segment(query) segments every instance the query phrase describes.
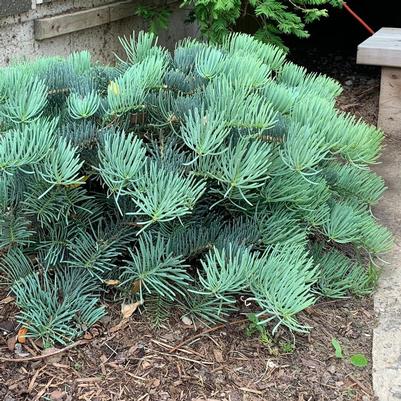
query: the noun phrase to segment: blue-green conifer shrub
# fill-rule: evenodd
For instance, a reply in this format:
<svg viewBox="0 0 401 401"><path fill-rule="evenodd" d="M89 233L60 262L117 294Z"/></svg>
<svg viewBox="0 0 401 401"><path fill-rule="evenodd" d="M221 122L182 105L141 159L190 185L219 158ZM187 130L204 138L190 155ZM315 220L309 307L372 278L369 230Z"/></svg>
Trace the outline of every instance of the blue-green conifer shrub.
<svg viewBox="0 0 401 401"><path fill-rule="evenodd" d="M178 44L172 54L158 45L154 34L142 33L120 41L127 54L112 67L93 62L88 52L75 53L66 59L49 58L13 65L0 69L0 268L2 282L15 297L20 311L18 319L30 336L41 339L49 346L78 338L105 314L108 300L140 301L147 314L159 325L167 318L172 308L193 321L210 324L224 320L240 306L240 297L254 304L259 322L274 332L280 325L297 332L309 330L298 314L322 297L340 298L367 294L373 289L371 264L392 247L392 236L374 217L370 208L378 202L385 188L383 179L370 170L380 154L384 133L350 115L337 110L334 104L342 86L326 76L314 74L286 60L283 50L246 35L231 34L218 45L187 39Z"/></svg>

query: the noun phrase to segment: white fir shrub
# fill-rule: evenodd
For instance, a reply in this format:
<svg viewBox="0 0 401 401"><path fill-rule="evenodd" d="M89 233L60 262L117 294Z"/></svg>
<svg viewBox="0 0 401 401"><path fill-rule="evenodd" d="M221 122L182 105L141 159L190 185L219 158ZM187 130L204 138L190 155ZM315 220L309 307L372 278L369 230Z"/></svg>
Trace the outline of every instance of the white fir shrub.
<svg viewBox="0 0 401 401"><path fill-rule="evenodd" d="M65 343L80 335L106 312L100 301L106 291L109 299L138 298L159 325L173 307L191 319L210 323L221 321L238 308L237 299L243 295L256 303L261 324L273 320L272 331L282 324L295 332L309 329L296 319L299 312L315 303L319 296L338 298L369 293L373 286L371 263L392 246L391 233L377 222L370 210L384 192L384 181L368 168L379 158L383 136L381 131L335 108L335 100L342 90L339 83L323 75L313 74L286 60L284 51L245 35L231 34L218 46L189 39L179 43L172 54L157 45L154 35L142 33L121 41L127 56L112 67L92 62L88 52L75 53L66 59L46 58L0 69L0 267L4 284L10 288L21 311L19 320L32 336L44 339L46 344Z"/></svg>

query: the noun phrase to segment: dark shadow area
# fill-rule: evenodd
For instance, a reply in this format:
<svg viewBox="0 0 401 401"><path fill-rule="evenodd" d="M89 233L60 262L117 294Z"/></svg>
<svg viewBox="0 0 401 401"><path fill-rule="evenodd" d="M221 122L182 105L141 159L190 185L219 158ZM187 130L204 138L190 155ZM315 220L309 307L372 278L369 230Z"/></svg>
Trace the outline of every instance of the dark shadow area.
<svg viewBox="0 0 401 401"><path fill-rule="evenodd" d="M307 26L310 35L309 39L298 39L291 35L282 37L290 50L289 58L298 64L305 66L308 70L327 74L337 79L347 86L358 84L360 79L365 83L370 80L380 78L380 67L356 65L356 54L358 45L371 35L345 8L327 7L329 11L329 16ZM397 6L398 0L383 0L379 2L372 0L350 0L346 3L358 15L375 31L383 27L401 27L401 9ZM250 16L238 22L236 30L252 34L258 29L255 22Z"/></svg>
<svg viewBox="0 0 401 401"><path fill-rule="evenodd" d="M344 54L354 54L358 44L367 38L370 34L362 25L343 8L329 8L329 17L312 24L308 27L311 37L307 40L288 39L286 42L291 49L306 47L314 47L328 51L333 50L337 51L341 49ZM348 0L347 4L375 31L383 27L401 27L401 10L397 5L398 1L394 0L383 0L379 2L372 0Z"/></svg>
<svg viewBox="0 0 401 401"><path fill-rule="evenodd" d="M327 74L339 80L344 84L350 86L357 84L361 78L365 81L378 78L380 74L380 67L356 65L357 45L369 37L370 33L344 8L330 8L329 17L307 26L311 35L309 39L303 40L291 37L285 38L286 45L290 48L290 59L306 67L310 70ZM371 0L350 0L346 3L375 31L383 27L401 27L401 13L394 0L383 0L379 2Z"/></svg>

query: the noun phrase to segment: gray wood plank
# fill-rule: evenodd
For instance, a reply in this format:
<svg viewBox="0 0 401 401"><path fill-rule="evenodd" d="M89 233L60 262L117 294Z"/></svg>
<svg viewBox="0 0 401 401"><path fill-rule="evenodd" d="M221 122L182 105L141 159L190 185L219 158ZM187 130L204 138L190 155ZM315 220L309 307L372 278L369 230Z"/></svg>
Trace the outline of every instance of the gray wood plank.
<svg viewBox="0 0 401 401"><path fill-rule="evenodd" d="M135 15L135 9L138 2L129 0L131 1L123 1L76 12L38 19L34 21L34 35L36 40L42 40L86 29L105 24Z"/></svg>
<svg viewBox="0 0 401 401"><path fill-rule="evenodd" d="M357 64L363 64L376 65L390 67L401 67L401 28L382 28L377 32L359 45L357 53Z"/></svg>
<svg viewBox="0 0 401 401"><path fill-rule="evenodd" d="M136 7L134 2L130 1L125 1L127 2L122 2L110 5L110 22L116 21L125 18L135 15ZM138 5L138 3L135 4Z"/></svg>
<svg viewBox="0 0 401 401"><path fill-rule="evenodd" d="M89 28L108 23L109 21L109 6L103 6L91 9L50 17L38 19L34 21L34 35L36 40L41 40Z"/></svg>

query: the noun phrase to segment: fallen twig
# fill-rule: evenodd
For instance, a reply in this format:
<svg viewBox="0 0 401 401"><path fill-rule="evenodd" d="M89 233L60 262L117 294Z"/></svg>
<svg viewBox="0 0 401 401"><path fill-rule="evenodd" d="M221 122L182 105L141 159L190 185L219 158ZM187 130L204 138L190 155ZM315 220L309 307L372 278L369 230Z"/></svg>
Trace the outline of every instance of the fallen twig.
<svg viewBox="0 0 401 401"><path fill-rule="evenodd" d="M244 392L252 393L254 394L263 395L263 392L258 390L244 387L239 387L240 390Z"/></svg>
<svg viewBox="0 0 401 401"><path fill-rule="evenodd" d="M153 351L157 353L158 354L176 358L190 362L203 365L213 365L214 363L215 362L207 361L201 361L185 357L178 355L171 355L171 352L168 352L168 353L155 350Z"/></svg>
<svg viewBox="0 0 401 401"><path fill-rule="evenodd" d="M54 380L54 377L49 380L49 381L44 387L41 391L39 391L33 399L33 401L37 401L41 399L41 398L46 392Z"/></svg>
<svg viewBox="0 0 401 401"><path fill-rule="evenodd" d="M86 344L90 342L90 340L79 340L61 349L58 349L50 353L30 357L22 358L8 358L0 357L0 361L5 362L23 362L36 361L48 358L49 357L59 354L76 347L80 345Z"/></svg>
<svg viewBox="0 0 401 401"><path fill-rule="evenodd" d="M45 369L46 365L36 371L30 381L28 386L27 393L31 393L34 387L36 380L41 372Z"/></svg>
<svg viewBox="0 0 401 401"><path fill-rule="evenodd" d="M373 85L375 86L371 86L357 94L356 96L358 100L360 100L367 94L374 91L380 87L380 85Z"/></svg>
<svg viewBox="0 0 401 401"><path fill-rule="evenodd" d="M350 373L348 376L365 394L369 396L372 396L372 391L371 391L365 386L357 379L352 375Z"/></svg>
<svg viewBox="0 0 401 401"><path fill-rule="evenodd" d="M185 340L176 346L173 347L168 353L172 353L176 351L184 345L189 343L196 339L205 335L223 328L229 325L233 325L240 324L247 322L249 322L249 319L243 319L235 321L234 321L221 324L205 330Z"/></svg>
<svg viewBox="0 0 401 401"><path fill-rule="evenodd" d="M343 110L347 110L349 109L360 105L359 101L358 103L353 103L342 105L340 105L340 109Z"/></svg>
<svg viewBox="0 0 401 401"><path fill-rule="evenodd" d="M167 350L171 350L174 347L156 340L151 339L151 343L152 342L160 346L169 349ZM205 357L203 355L198 352L194 351L195 350L190 350L182 349L181 351L184 353L192 355L196 355L201 357Z"/></svg>

